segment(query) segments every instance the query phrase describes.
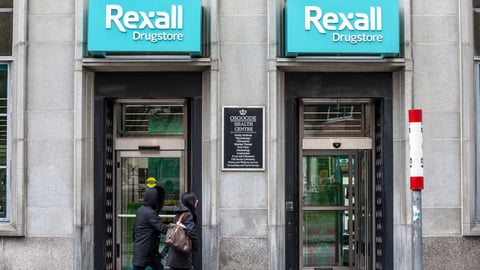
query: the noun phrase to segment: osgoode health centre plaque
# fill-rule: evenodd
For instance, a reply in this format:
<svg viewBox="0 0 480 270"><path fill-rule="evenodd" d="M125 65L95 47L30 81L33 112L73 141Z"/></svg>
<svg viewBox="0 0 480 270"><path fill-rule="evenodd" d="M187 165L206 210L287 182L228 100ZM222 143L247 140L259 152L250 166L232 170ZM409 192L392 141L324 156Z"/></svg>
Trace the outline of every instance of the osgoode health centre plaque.
<svg viewBox="0 0 480 270"><path fill-rule="evenodd" d="M223 170L264 170L264 107L232 107L223 107Z"/></svg>

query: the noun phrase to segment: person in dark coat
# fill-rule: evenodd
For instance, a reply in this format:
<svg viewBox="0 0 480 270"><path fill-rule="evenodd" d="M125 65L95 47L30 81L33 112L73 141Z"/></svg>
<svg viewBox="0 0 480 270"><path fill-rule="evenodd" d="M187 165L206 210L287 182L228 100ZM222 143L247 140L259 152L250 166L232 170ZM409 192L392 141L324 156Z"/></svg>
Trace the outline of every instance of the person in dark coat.
<svg viewBox="0 0 480 270"><path fill-rule="evenodd" d="M168 257L168 265L171 270L189 269L193 269L192 253L198 251L198 242L196 230L196 223L197 221L196 210L198 202L197 196L193 192L183 193L181 200L182 202L174 207L175 219L176 223L179 219L181 214L185 213L181 223L185 225L187 233L190 238L192 242L192 249L187 253L181 252L176 250L172 248L169 248Z"/></svg>
<svg viewBox="0 0 480 270"><path fill-rule="evenodd" d="M137 209L135 223L133 229L134 252L133 259L134 270L144 270L148 265L154 270L163 270L164 268L161 260L161 256L158 251L160 240L160 234L166 234L167 230L167 226L162 222L159 216L159 213L163 206L165 197L165 192L163 188L159 187L147 188L144 194L144 205Z"/></svg>

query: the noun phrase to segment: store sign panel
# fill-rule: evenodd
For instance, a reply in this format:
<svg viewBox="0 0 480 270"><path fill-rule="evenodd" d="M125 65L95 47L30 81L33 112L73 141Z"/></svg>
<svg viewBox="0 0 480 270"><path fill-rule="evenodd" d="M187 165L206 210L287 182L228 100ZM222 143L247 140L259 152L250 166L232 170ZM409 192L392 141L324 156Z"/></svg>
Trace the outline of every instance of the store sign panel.
<svg viewBox="0 0 480 270"><path fill-rule="evenodd" d="M202 23L201 8L201 0L125 0L98 0L89 2L88 35L88 50L93 53L114 52L147 52L184 53L201 54L201 27Z"/></svg>
<svg viewBox="0 0 480 270"><path fill-rule="evenodd" d="M289 56L301 54L351 54L356 55L363 54L396 55L399 51L399 13L397 0L295 0L286 2L286 54Z"/></svg>

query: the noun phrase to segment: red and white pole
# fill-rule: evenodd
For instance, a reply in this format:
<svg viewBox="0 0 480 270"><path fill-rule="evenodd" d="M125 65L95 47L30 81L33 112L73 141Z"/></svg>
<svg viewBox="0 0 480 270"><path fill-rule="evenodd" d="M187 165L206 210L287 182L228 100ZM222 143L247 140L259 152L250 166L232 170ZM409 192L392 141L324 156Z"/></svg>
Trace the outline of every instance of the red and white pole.
<svg viewBox="0 0 480 270"><path fill-rule="evenodd" d="M410 188L412 191L412 203L413 247L413 270L422 270L422 263L423 259L422 254L422 198L421 194L424 187L423 162L423 138L422 115L422 110L409 110L409 133L410 155Z"/></svg>
<svg viewBox="0 0 480 270"><path fill-rule="evenodd" d="M422 110L409 110L409 131L410 153L410 190L423 190L424 186L423 161L423 138L422 115Z"/></svg>

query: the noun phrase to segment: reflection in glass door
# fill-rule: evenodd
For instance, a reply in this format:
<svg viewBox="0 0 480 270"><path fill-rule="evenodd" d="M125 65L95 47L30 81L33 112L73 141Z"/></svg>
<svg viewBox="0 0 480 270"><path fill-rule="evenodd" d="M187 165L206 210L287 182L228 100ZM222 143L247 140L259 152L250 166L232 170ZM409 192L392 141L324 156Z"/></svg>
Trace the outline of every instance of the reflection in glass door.
<svg viewBox="0 0 480 270"><path fill-rule="evenodd" d="M117 253L117 264L121 265L121 269L128 270L133 269L132 263L133 255L133 243L132 234L136 210L143 205L143 198L146 186L146 179L153 176L157 181L157 185L161 186L165 189L166 193L165 203L160 216L163 222L167 224L173 221L173 206L179 202L180 194L184 189L183 156L181 151L162 151L157 154L147 154L136 151L122 151L118 152L117 165L117 193L119 197L117 200ZM158 252L165 252L163 242L162 241Z"/></svg>
<svg viewBox="0 0 480 270"><path fill-rule="evenodd" d="M361 151L335 151L326 153L320 152L309 154L304 153L302 161L301 189L303 201L300 218L302 249L300 253L302 257L301 264L301 269L317 269L322 266L326 269L371 269L371 263L367 254L371 240L371 225L372 207L368 203L372 193L372 185L369 173L369 151L363 150Z"/></svg>

